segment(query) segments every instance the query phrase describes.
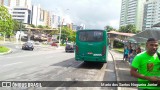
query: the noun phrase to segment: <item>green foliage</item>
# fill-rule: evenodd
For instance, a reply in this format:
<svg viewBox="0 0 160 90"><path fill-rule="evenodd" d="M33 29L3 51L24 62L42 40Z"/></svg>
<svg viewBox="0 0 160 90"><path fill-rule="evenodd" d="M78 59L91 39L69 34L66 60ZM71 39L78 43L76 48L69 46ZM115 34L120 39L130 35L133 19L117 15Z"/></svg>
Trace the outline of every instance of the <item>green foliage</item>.
<svg viewBox="0 0 160 90"><path fill-rule="evenodd" d="M0 53L6 52L9 51L9 48L2 46L0 46Z"/></svg>
<svg viewBox="0 0 160 90"><path fill-rule="evenodd" d="M12 17L9 13L7 8L3 6L0 6L0 13L1 11L0 16L0 32L3 32L3 34L10 35L14 34L13 33L13 24L14 26L13 22L14 24Z"/></svg>
<svg viewBox="0 0 160 90"><path fill-rule="evenodd" d="M48 29L52 29L48 26L44 26L44 28Z"/></svg>
<svg viewBox="0 0 160 90"><path fill-rule="evenodd" d="M107 25L106 27L105 25L105 30L108 32L115 30L112 26Z"/></svg>
<svg viewBox="0 0 160 90"><path fill-rule="evenodd" d="M116 51L120 53L124 53L124 48L113 48L114 51Z"/></svg>
<svg viewBox="0 0 160 90"><path fill-rule="evenodd" d="M58 30L54 30L49 33L51 35L53 35L58 34Z"/></svg>
<svg viewBox="0 0 160 90"><path fill-rule="evenodd" d="M36 26L32 24L30 25L32 28L36 28Z"/></svg>
<svg viewBox="0 0 160 90"><path fill-rule="evenodd" d="M63 26L61 29L61 34L62 44L66 41L67 37L69 42L70 41L75 42L76 33L72 30L66 26Z"/></svg>
<svg viewBox="0 0 160 90"><path fill-rule="evenodd" d="M136 30L136 26L131 24L130 24L126 26L121 26L119 30L119 32L130 33L136 33L140 31Z"/></svg>
<svg viewBox="0 0 160 90"><path fill-rule="evenodd" d="M13 31L15 32L19 30L20 30L21 26L20 28L20 22L16 21L18 20L13 20Z"/></svg>
<svg viewBox="0 0 160 90"><path fill-rule="evenodd" d="M38 28L44 28L44 26L40 25L38 25Z"/></svg>
<svg viewBox="0 0 160 90"><path fill-rule="evenodd" d="M114 46L112 47L117 48L123 48L124 46L125 45L121 42L114 40Z"/></svg>
<svg viewBox="0 0 160 90"><path fill-rule="evenodd" d="M125 26L121 26L119 30L119 32L126 32L126 27Z"/></svg>

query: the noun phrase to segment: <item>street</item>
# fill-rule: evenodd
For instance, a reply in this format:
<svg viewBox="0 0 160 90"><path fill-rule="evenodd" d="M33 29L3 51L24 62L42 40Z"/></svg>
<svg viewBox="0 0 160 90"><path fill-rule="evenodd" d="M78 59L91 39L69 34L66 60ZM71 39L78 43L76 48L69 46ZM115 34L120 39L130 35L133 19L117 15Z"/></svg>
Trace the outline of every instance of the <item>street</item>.
<svg viewBox="0 0 160 90"><path fill-rule="evenodd" d="M79 61L75 61L74 57L74 53L71 52L67 53L65 52L64 47L59 48L55 47L47 46L35 46L35 49L32 51L25 50L21 50L21 45L12 44L6 44L5 46L12 48L12 53L0 56L0 69L1 67L0 74L0 80L3 81L117 81L118 79L116 72L118 72L115 68L115 62L117 62L118 61L114 61L115 55L112 51L113 55L112 56L111 51L108 56L108 62L106 63L87 63ZM51 90L55 89L60 90L96 90L117 90L117 87L94 87L97 86L96 84L92 83L93 87L75 87L71 85L70 86L72 87L43 87L43 90ZM25 88L25 90L33 90L33 88ZM22 90L22 88L17 88L13 90ZM2 90L6 90L6 88L1 88ZM12 88L8 88L8 90L14 89Z"/></svg>

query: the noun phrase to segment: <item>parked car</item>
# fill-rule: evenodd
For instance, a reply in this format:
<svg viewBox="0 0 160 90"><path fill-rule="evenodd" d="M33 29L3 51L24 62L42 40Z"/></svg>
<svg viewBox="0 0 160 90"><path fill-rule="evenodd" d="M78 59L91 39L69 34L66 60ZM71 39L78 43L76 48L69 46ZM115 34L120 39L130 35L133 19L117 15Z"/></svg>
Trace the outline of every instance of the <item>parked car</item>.
<svg viewBox="0 0 160 90"><path fill-rule="evenodd" d="M31 42L27 42L22 45L22 50L33 50L34 48L33 44Z"/></svg>
<svg viewBox="0 0 160 90"><path fill-rule="evenodd" d="M69 45L68 43L65 47L65 52L74 52L74 44L69 43Z"/></svg>
<svg viewBox="0 0 160 90"><path fill-rule="evenodd" d="M50 46L54 46L58 47L58 44L54 42L50 44L52 45Z"/></svg>
<svg viewBox="0 0 160 90"><path fill-rule="evenodd" d="M34 41L32 40L30 40L26 42L34 44Z"/></svg>

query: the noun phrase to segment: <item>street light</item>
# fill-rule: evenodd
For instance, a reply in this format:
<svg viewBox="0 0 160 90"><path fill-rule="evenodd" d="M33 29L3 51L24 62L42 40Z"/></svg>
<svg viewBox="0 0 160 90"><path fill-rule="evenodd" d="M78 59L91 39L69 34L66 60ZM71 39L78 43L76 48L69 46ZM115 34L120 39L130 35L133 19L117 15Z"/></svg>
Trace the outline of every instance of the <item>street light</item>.
<svg viewBox="0 0 160 90"><path fill-rule="evenodd" d="M21 43L21 38L22 34L21 36L22 32L22 21L20 21L20 45Z"/></svg>
<svg viewBox="0 0 160 90"><path fill-rule="evenodd" d="M63 23L60 22L59 24L60 28L59 26L60 31L59 36L59 47L61 43L61 29L63 25L64 19L63 17L62 22ZM66 9L67 12L69 9Z"/></svg>
<svg viewBox="0 0 160 90"><path fill-rule="evenodd" d="M63 18L62 23L59 24L60 28L59 26L60 31L59 38L59 46L60 48L61 40L61 26L63 26L64 19Z"/></svg>

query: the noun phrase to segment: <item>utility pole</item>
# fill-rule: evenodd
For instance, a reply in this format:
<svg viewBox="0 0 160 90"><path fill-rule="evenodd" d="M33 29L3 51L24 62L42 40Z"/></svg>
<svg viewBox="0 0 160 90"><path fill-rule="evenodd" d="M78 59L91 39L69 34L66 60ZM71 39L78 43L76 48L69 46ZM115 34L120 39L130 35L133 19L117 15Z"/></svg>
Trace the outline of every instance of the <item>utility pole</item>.
<svg viewBox="0 0 160 90"><path fill-rule="evenodd" d="M59 36L59 46L60 48L61 40L61 29L63 25L64 20L63 18L62 23L60 23L60 28L59 26L60 31Z"/></svg>
<svg viewBox="0 0 160 90"><path fill-rule="evenodd" d="M20 43L21 45L21 40L22 28L22 21L20 21Z"/></svg>
<svg viewBox="0 0 160 90"><path fill-rule="evenodd" d="M62 22L59 23L60 28L59 26L60 31L59 36L59 45L58 45L60 48L61 40L61 30L63 25L64 19L63 17ZM69 9L66 9L67 12Z"/></svg>

